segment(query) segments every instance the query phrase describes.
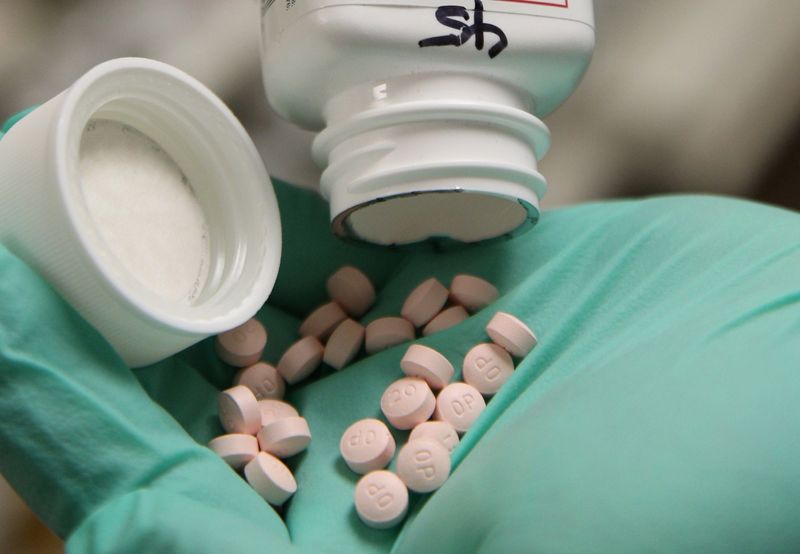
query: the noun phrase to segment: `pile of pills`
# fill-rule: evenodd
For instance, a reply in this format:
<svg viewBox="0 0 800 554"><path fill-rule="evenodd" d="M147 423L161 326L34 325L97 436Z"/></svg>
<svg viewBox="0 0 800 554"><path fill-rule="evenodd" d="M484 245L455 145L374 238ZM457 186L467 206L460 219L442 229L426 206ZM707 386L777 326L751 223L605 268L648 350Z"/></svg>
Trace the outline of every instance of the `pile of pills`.
<svg viewBox="0 0 800 554"><path fill-rule="evenodd" d="M285 351L275 367L260 360L268 337L265 328L255 319L217 337L215 348L222 361L242 369L234 377L234 386L219 395L219 417L226 434L208 443L232 468L243 471L245 479L262 497L275 506L282 505L297 489L297 482L282 460L305 450L312 438L308 424L295 408L282 400L287 386L308 378L323 362L339 371L356 360L362 352L372 353L453 327L498 298L498 290L485 280L471 275L456 275L449 289L433 277L418 285L405 300L399 317L381 317L364 326L357 320L369 310L376 298L374 286L360 270L346 265L333 274L325 284L331 300L314 310L298 327L300 338ZM373 528L388 528L402 521L408 509L410 491L427 494L439 488L451 474L451 453L486 406L486 400L496 393L515 371L512 357L524 358L538 342L532 330L511 314L497 312L485 328L490 341L477 344L467 352L462 365L462 382L451 382L456 369L442 353L421 344L410 344L399 364L404 376L391 384L380 397L380 408L387 422L399 431L411 430L407 442L399 451L388 425L379 419L360 419L345 430L340 442L340 452L349 469L362 476L355 487L355 506L360 519ZM385 470L397 453L395 473Z"/></svg>

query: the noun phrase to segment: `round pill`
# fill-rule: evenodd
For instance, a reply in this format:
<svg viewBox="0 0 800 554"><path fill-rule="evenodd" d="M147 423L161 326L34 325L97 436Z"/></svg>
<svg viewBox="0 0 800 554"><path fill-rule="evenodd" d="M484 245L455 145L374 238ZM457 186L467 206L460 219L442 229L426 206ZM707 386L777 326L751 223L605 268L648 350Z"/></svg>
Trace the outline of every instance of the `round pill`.
<svg viewBox="0 0 800 554"><path fill-rule="evenodd" d="M300 339L289 347L280 359L276 368L285 381L290 384L294 384L306 378L318 368L322 360L324 349L323 344L315 337L309 336Z"/></svg>
<svg viewBox="0 0 800 554"><path fill-rule="evenodd" d="M271 399L258 400L258 404L261 415L261 423L262 427L267 425L275 420L290 417L298 417L299 415L298 411L292 406L284 401Z"/></svg>
<svg viewBox="0 0 800 554"><path fill-rule="evenodd" d="M469 350L463 362L462 369L462 375L465 382L471 385L484 395L491 395L496 393L505 382L513 375L514 369L513 360L507 351L498 345L490 343L480 343Z"/></svg>
<svg viewBox="0 0 800 554"><path fill-rule="evenodd" d="M335 302L329 302L321 306L312 312L302 323L299 328L299 334L304 337L307 336L313 336L323 341L327 339L333 331L347 316L343 309Z"/></svg>
<svg viewBox="0 0 800 554"><path fill-rule="evenodd" d="M423 438L409 442L401 448L397 460L397 474L409 490L420 493L426 493L437 489L448 479L451 468L450 452L436 440Z"/></svg>
<svg viewBox="0 0 800 554"><path fill-rule="evenodd" d="M218 355L223 362L236 367L243 367L251 365L259 361L267 342L267 332L263 325L256 319L250 319L240 326L218 335L215 340L215 348Z"/></svg>
<svg viewBox="0 0 800 554"><path fill-rule="evenodd" d="M413 325L408 321L401 317L383 317L373 321L366 326L365 335L365 349L368 354L372 354L404 342L414 340L415 336L415 331Z"/></svg>
<svg viewBox="0 0 800 554"><path fill-rule="evenodd" d="M429 386L423 379L407 377L396 381L387 388L383 394L380 403L382 412L390 423L396 428L402 430L410 429L422 422L428 420L433 412L436 404L435 397Z"/></svg>
<svg viewBox="0 0 800 554"><path fill-rule="evenodd" d="M436 440L451 453L460 442L458 434L451 424L443 421L426 421L413 428L408 438L409 442L423 438Z"/></svg>
<svg viewBox="0 0 800 554"><path fill-rule="evenodd" d="M354 317L361 317L373 305L375 298L375 290L368 277L354 266L343 266L327 279L326 288L331 299L335 301L349 314Z"/></svg>
<svg viewBox="0 0 800 554"><path fill-rule="evenodd" d="M401 309L401 315L412 323L416 327L421 327L431 320L438 313L446 303L449 293L448 289L435 278L428 279L414 289L409 295L405 301Z"/></svg>
<svg viewBox="0 0 800 554"><path fill-rule="evenodd" d="M526 356L537 344L537 339L534 333L530 328L517 318L505 312L497 312L489 322L486 327L486 331L492 341L501 346L514 356L521 358Z"/></svg>
<svg viewBox="0 0 800 554"><path fill-rule="evenodd" d="M453 306L443 310L437 315L423 328L422 333L424 337L452 327L468 319L469 315L467 311L461 306Z"/></svg>
<svg viewBox="0 0 800 554"><path fill-rule="evenodd" d="M255 435L261 426L261 414L257 400L250 389L241 385L237 385L220 393L218 400L218 411L221 424L227 433L239 433Z"/></svg>
<svg viewBox="0 0 800 554"><path fill-rule="evenodd" d="M340 451L343 458L352 471L361 474L384 468L389 464L395 452L396 444L392 434L384 423L376 419L361 419L346 429L340 441Z"/></svg>
<svg viewBox="0 0 800 554"><path fill-rule="evenodd" d="M212 440L208 443L208 447L223 459L229 465L235 469L240 469L257 455L259 451L258 441L255 437L251 435L235 433L231 434L223 435Z"/></svg>
<svg viewBox="0 0 800 554"><path fill-rule="evenodd" d="M392 527L402 521L406 514L408 506L408 491L405 485L397 475L385 470L377 470L369 473L361 478L356 485L354 496L356 512L361 520L368 526L379 529L384 529Z"/></svg>
<svg viewBox="0 0 800 554"><path fill-rule="evenodd" d="M311 433L305 417L287 417L276 420L261 428L258 434L258 440L261 450L268 452L280 458L290 457L306 449L311 440Z"/></svg>
<svg viewBox="0 0 800 554"><path fill-rule="evenodd" d="M358 354L361 349L364 342L365 332L365 327L351 319L346 319L340 323L332 333L325 346L323 361L335 369L340 370L352 362Z"/></svg>
<svg viewBox="0 0 800 554"><path fill-rule="evenodd" d="M499 298L499 291L495 286L483 279L471 275L461 274L454 277L451 283L450 290L450 298L452 302L463 306L471 312L477 311L487 306Z"/></svg>
<svg viewBox="0 0 800 554"><path fill-rule="evenodd" d="M405 375L412 377L417 377L425 380L432 389L437 390L442 388L447 385L454 373L454 367L444 356L437 351L429 347L419 344L413 344L407 350L400 362L400 366Z"/></svg>
<svg viewBox="0 0 800 554"><path fill-rule="evenodd" d="M297 491L297 483L291 472L285 464L274 456L264 452L260 452L245 466L244 471L246 479L256 492L272 505L280 506Z"/></svg>
<svg viewBox="0 0 800 554"><path fill-rule="evenodd" d="M265 399L278 399L282 398L285 392L285 384L283 379L277 371L275 367L264 362L259 362L239 371L234 378L234 384L248 387L254 394L258 400Z"/></svg>
<svg viewBox="0 0 800 554"><path fill-rule="evenodd" d="M439 394L436 401L436 408L434 414L435 419L449 423L460 433L466 432L471 426L486 406L485 402L479 391L469 384L457 382L449 384Z"/></svg>

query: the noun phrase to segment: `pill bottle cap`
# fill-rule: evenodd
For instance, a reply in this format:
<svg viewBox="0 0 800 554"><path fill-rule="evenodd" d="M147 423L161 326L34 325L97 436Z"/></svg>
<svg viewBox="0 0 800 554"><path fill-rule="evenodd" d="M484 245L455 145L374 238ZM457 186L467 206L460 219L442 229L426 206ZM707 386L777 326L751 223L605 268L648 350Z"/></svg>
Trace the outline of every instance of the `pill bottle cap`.
<svg viewBox="0 0 800 554"><path fill-rule="evenodd" d="M356 86L332 97L325 107L326 128L315 138L312 153L323 170L320 190L330 202L332 230L339 236L385 245L400 245L444 239L470 243L519 233L533 227L539 219L539 202L546 190L546 183L537 166L551 144L548 129L533 113L529 99L511 88L478 75L423 74L392 78L384 82Z"/></svg>
<svg viewBox="0 0 800 554"><path fill-rule="evenodd" d="M100 64L83 75L68 89L16 122L0 141L0 238L7 248L38 271L67 301L109 341L126 363L134 368L159 361L209 336L236 327L255 314L267 299L276 279L281 252L281 229L277 203L267 172L249 136L230 110L208 89L184 73L166 64L139 58L121 58ZM82 137L90 119L105 119L132 127L162 147L186 175L208 224L209 252L207 279L191 302L177 302L166 298L134 279L104 241L88 212L80 181L79 160Z"/></svg>

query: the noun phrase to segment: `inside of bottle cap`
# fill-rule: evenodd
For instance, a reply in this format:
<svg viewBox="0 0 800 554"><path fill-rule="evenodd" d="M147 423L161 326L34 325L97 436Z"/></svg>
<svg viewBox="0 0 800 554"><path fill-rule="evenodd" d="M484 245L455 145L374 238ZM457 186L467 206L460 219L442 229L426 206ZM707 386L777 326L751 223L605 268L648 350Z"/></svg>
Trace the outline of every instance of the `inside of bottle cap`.
<svg viewBox="0 0 800 554"><path fill-rule="evenodd" d="M414 193L383 198L357 206L338 215L333 222L333 229L336 235L382 245L407 245L435 239L448 239L464 243L478 242L520 232L533 226L538 220L538 209L518 199L470 191L435 191Z"/></svg>

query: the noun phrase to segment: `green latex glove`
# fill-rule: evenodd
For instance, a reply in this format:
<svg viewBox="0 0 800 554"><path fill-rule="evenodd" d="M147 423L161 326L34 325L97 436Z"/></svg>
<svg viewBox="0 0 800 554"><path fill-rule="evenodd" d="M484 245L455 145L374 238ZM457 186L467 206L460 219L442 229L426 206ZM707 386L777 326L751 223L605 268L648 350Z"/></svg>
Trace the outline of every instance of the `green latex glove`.
<svg viewBox="0 0 800 554"><path fill-rule="evenodd" d="M706 197L679 197L588 205L547 213L536 230L509 241L442 251L396 251L342 244L328 234L326 206L312 194L276 183L285 232L284 257L275 291L258 316L270 332L264 359L274 362L295 337L298 322L325 298L324 279L345 262L361 267L377 285L378 301L365 320L398 312L407 292L430 275L446 283L458 272L484 276L501 290L500 300L456 327L418 341L442 351L458 369L468 348L485 339L484 326L497 309L511 312L532 326L541 340L453 452L454 474L434 495L412 497L410 515L401 527L378 532L361 524L351 508L356 477L339 458L338 441L346 426L360 418L378 416L381 391L401 374L398 363L407 344L366 358L337 373L323 369L317 378L293 388L288 398L308 420L314 437L308 451L290 460L300 488L283 510L283 519L204 445L221 431L216 415L216 392L230 385L234 370L215 359L211 338L161 364L131 372L100 337L31 270L0 247L0 470L48 525L65 537L72 552L396 552L400 553L629 552L797 552L800 546L800 219L796 213L746 202Z"/></svg>

